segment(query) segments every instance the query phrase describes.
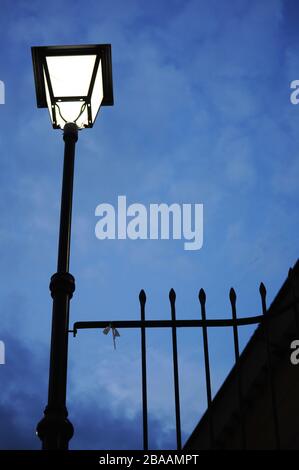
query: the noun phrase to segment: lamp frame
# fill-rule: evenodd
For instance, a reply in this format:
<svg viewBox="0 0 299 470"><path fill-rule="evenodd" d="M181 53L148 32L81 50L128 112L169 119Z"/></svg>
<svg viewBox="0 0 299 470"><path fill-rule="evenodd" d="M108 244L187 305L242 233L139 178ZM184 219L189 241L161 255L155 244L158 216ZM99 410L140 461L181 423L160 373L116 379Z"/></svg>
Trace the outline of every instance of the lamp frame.
<svg viewBox="0 0 299 470"><path fill-rule="evenodd" d="M87 106L88 124L83 127L88 128L92 128L97 116L92 117L91 110L91 97L97 73L100 60L101 60L102 70L103 92L103 98L100 106L111 106L114 104L113 91L111 48L110 44L95 45L73 45L31 47L35 83L37 108L47 108L46 90L44 76L44 71L48 85L51 104L50 114L52 118L54 129L62 129L57 123L56 114L56 102L78 101L85 102ZM96 55L95 63L89 86L88 94L86 96L54 97L51 81L46 58L52 56L79 56L82 55Z"/></svg>

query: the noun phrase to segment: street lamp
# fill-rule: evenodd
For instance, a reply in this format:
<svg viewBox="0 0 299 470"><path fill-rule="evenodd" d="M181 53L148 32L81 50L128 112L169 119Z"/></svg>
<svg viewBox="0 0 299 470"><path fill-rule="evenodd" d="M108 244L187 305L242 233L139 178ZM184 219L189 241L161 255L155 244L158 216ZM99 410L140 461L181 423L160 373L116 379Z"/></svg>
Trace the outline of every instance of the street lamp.
<svg viewBox="0 0 299 470"><path fill-rule="evenodd" d="M50 289L53 300L51 344L48 398L48 403L45 409L43 419L38 423L37 433L42 442L42 448L46 450L63 449L68 449L68 444L74 432L71 422L67 419L66 396L68 341L69 319L69 303L75 289L75 280L69 271L71 225L75 145L78 138L78 130L92 127L101 106L113 105L112 69L111 64L111 45L54 46L32 47L32 55L36 92L37 106L43 108L48 107L53 128L63 130L63 138L65 143L62 187L57 271L51 278Z"/></svg>

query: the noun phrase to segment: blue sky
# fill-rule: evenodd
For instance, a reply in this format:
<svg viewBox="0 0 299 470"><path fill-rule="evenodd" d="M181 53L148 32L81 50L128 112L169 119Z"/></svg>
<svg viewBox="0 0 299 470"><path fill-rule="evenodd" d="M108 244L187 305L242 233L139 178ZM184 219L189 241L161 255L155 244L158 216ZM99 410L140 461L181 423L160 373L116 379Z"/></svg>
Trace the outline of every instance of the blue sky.
<svg viewBox="0 0 299 470"><path fill-rule="evenodd" d="M177 318L199 318L200 312L197 296L199 288L205 288L207 295L207 315L212 318L230 316L228 290L233 285L238 293L238 313L243 316L260 313L258 286L262 279L268 288L268 299L272 300L298 256L299 107L290 104L290 81L299 79L298 28L298 3L294 0L211 0L119 1L14 1L2 0L0 8L0 78L6 86L5 105L0 105L0 201L1 213L0 236L0 306L0 339L6 343L6 365L1 366L0 421L0 448L40 448L33 431L46 403L48 359L51 319L51 302L48 289L50 274L55 273L63 149L62 132L52 130L47 111L36 108L30 47L34 45L112 43L115 106L102 109L94 128L80 132L76 158L71 267L77 287L71 306L71 324L77 320L134 319L139 316L138 293L142 287L147 293L147 318L170 318L168 292L172 286L177 292ZM110 338L97 331L81 331L70 343L68 406L71 419L77 429L70 448L141 448L141 407L139 333L121 330L115 352ZM204 245L200 251L183 251L183 241L117 240L99 241L95 236L95 207L102 202L116 204L118 195L126 195L129 203L204 203ZM170 344L168 332L149 332L149 374L150 444L153 448L170 448L175 445ZM181 398L183 437L187 438L205 409L204 374L200 331L179 332ZM233 363L232 332L211 333L213 393L217 390ZM243 346L252 331L241 331Z"/></svg>

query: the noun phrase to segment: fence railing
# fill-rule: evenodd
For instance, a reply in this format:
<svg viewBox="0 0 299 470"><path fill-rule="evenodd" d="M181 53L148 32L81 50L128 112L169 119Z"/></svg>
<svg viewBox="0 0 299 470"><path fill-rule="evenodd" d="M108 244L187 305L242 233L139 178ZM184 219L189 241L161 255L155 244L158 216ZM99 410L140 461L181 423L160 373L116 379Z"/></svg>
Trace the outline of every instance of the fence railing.
<svg viewBox="0 0 299 470"><path fill-rule="evenodd" d="M172 333L172 349L175 407L176 436L177 450L182 450L181 420L177 336L177 328L201 328L202 332L207 404L207 413L209 428L209 435L210 449L217 448L215 440L212 407L212 396L208 328L232 328L233 336L236 377L238 404L242 443L242 447L246 449L246 440L244 404L241 375L238 371L240 360L239 335L238 327L246 325L264 325L264 338L266 347L268 379L269 383L275 440L275 448L280 449L280 442L279 425L277 415L277 404L273 374L271 346L269 336L269 321L273 318L291 308L294 312L296 328L299 337L298 298L295 292L295 288L292 289L293 298L280 309L270 313L267 311L266 298L267 293L265 286L261 282L259 290L261 301L261 315L237 318L237 296L235 291L232 287L229 292L229 297L231 308L231 318L225 319L208 319L206 313L206 292L201 288L198 295L201 319L176 319L176 292L171 288L169 295L171 318L167 320L146 320L145 310L146 304L146 296L145 291L141 290L139 295L140 309L140 320L88 321L81 321L74 323L73 328L70 332L75 337L80 329L104 329L108 326L119 329L123 328L140 329L141 346L142 392L143 438L143 449L148 451L148 408L146 334L147 328L170 328ZM294 287L292 267L289 272L289 280Z"/></svg>

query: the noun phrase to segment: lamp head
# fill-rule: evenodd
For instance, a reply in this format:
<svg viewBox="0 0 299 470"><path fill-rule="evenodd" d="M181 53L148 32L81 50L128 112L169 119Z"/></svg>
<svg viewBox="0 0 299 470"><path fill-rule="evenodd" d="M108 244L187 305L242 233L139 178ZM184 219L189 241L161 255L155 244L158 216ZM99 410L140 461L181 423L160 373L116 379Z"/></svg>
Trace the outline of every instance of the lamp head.
<svg viewBox="0 0 299 470"><path fill-rule="evenodd" d="M54 129L63 129L67 122L74 122L79 129L92 127L101 106L113 105L113 91L111 57L111 45L107 44L97 45L51 46L31 47L36 91L37 106L41 108L48 107L52 124Z"/></svg>

